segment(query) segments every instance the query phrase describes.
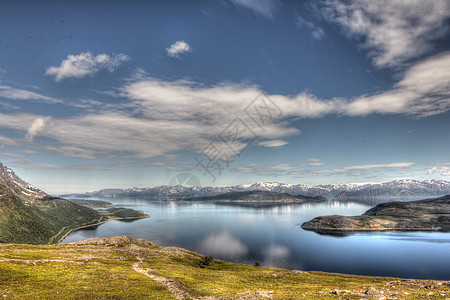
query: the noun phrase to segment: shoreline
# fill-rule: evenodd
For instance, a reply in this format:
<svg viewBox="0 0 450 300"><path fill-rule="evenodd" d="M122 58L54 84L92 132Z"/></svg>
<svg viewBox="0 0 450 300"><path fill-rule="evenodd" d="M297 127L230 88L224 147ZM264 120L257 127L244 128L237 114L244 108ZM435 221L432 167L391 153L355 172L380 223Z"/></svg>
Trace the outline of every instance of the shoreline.
<svg viewBox="0 0 450 300"><path fill-rule="evenodd" d="M108 220L110 219L96 223L88 225L86 225L78 227L71 229L65 234L61 237L55 245L60 245L62 241L66 239L70 234L78 230L95 226L98 226L103 224L111 220Z"/></svg>
<svg viewBox="0 0 450 300"><path fill-rule="evenodd" d="M61 245L61 241L62 242L72 233L79 230L85 229L90 227L99 226L109 221L114 220L136 220L140 219L149 218L150 216L148 215L144 215L146 216L139 217L119 218L108 218L107 220L95 223L88 225L81 226L71 229L59 239L57 243L54 244L57 245Z"/></svg>

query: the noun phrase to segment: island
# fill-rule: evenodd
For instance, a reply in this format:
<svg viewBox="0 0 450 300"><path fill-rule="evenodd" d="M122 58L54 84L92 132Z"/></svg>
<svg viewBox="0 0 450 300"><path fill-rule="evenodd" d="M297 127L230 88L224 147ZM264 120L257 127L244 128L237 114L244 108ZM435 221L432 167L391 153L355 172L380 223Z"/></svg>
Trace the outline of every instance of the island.
<svg viewBox="0 0 450 300"><path fill-rule="evenodd" d="M320 233L337 233L357 231L450 231L450 195L441 197L408 202L394 202L382 203L370 209L360 216L341 216L337 215L317 217L301 225L302 229L314 231Z"/></svg>
<svg viewBox="0 0 450 300"><path fill-rule="evenodd" d="M272 206L279 205L292 204L315 203L327 201L325 197L319 196L314 197L299 195L293 195L286 193L280 193L265 191L240 191L238 192L229 192L211 196L193 197L181 198L185 201L211 201L217 204L234 205L257 207Z"/></svg>

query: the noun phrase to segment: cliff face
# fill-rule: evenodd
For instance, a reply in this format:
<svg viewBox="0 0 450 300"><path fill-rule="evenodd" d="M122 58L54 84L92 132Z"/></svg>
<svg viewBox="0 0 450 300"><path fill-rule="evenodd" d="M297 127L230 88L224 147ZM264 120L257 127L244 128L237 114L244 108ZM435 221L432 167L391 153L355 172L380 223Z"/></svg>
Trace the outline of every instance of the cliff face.
<svg viewBox="0 0 450 300"><path fill-rule="evenodd" d="M410 202L393 202L380 204L370 209L360 216L347 217L343 216L324 216L315 218L301 225L303 229L321 232L361 231L411 230L416 231L450 231L450 194L444 197Z"/></svg>

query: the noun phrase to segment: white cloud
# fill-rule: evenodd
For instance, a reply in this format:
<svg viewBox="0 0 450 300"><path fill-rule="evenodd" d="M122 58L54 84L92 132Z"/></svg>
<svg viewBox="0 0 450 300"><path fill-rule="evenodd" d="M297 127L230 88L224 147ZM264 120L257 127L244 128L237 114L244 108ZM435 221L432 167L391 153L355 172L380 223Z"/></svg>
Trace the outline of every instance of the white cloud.
<svg viewBox="0 0 450 300"><path fill-rule="evenodd" d="M55 76L55 81L59 82L63 80L63 79L72 78L80 79L86 76L92 76L101 71L106 70L112 72L123 63L129 60L128 56L124 54L114 54L110 55L106 54L100 54L95 56L90 52L84 52L78 55L68 55L67 59L63 60L59 67L53 66L48 68L45 75Z"/></svg>
<svg viewBox="0 0 450 300"><path fill-rule="evenodd" d="M166 49L168 56L175 58L180 58L181 56L181 54L192 51L192 49L189 44L184 41L178 41L174 43L169 47L167 48Z"/></svg>
<svg viewBox="0 0 450 300"><path fill-rule="evenodd" d="M343 112L348 115L353 115L362 116L374 113L407 114L422 116L427 116L442 113L450 109L450 51L428 59L413 66L406 71L404 76L392 89L382 93L371 96L364 96L349 102L343 108Z"/></svg>
<svg viewBox="0 0 450 300"><path fill-rule="evenodd" d="M411 67L392 89L375 95L363 96L353 100L343 99L322 100L310 94L302 93L293 96L275 95L268 95L268 98L282 113L272 115L273 119L262 128L243 111L261 91L257 86L227 83L214 86L203 86L189 81L164 81L145 77L145 74L134 80L128 81L116 92L126 100L119 108L102 104L102 109L92 109L92 105L98 106L102 103L78 101L79 109L84 109L84 113L70 118L56 118L48 119L44 116L31 114L10 114L0 113L0 126L23 132L31 140L37 134L54 140L58 142L45 146L47 150L52 150L67 156L94 158L101 154L109 154L114 152L118 155L141 158L149 158L184 151L199 153L212 142L230 157L235 153L219 138L226 128L238 120L249 127L241 137L250 138L252 134L261 139L257 145L265 147L279 147L287 142L286 138L301 133L291 122L292 118L318 118L330 114L361 116L375 113L390 114L406 114L423 117L444 112L450 109L450 53L444 53L419 63ZM234 146L237 152L249 145L239 139ZM26 98L27 93L11 91L10 96ZM319 165L321 161L308 161L309 165ZM43 96L30 95L52 101ZM261 119L268 116L261 113Z"/></svg>
<svg viewBox="0 0 450 300"><path fill-rule="evenodd" d="M308 162L304 165L315 166L319 166L324 164L324 163L321 159L313 158L312 158L307 160Z"/></svg>
<svg viewBox="0 0 450 300"><path fill-rule="evenodd" d="M442 166L444 167L434 167L428 170L427 175L439 174L443 176L450 176L450 167Z"/></svg>
<svg viewBox="0 0 450 300"><path fill-rule="evenodd" d="M268 141L263 141L258 143L258 145L266 147L280 147L288 144L288 142L283 140L266 140Z"/></svg>
<svg viewBox="0 0 450 300"><path fill-rule="evenodd" d="M44 130L50 119L50 117L47 117L43 118L39 118L35 119L28 130L27 134L26 135L27 140L32 141L34 137Z"/></svg>
<svg viewBox="0 0 450 300"><path fill-rule="evenodd" d="M318 174L329 173L337 173L355 170L365 170L377 168L408 168L414 165L415 165L415 163L409 162L404 162L400 163L394 163L382 164L362 165L350 166L341 168L324 170L317 170L311 171Z"/></svg>
<svg viewBox="0 0 450 300"><path fill-rule="evenodd" d="M231 0L232 3L239 7L241 7L247 9L260 16L269 20L273 20L274 18L274 14L279 4L279 2L275 0Z"/></svg>
<svg viewBox="0 0 450 300"><path fill-rule="evenodd" d="M374 64L379 67L385 67L400 66L405 62L428 52L433 48L433 42L444 36L448 28L446 24L450 16L450 1L444 0L398 0L394 1L386 0L381 1L363 0L344 1L338 0L327 0L325 4L324 14L326 19L339 25L349 37L363 38L363 46L369 50L369 54L373 59Z"/></svg>
<svg viewBox="0 0 450 300"><path fill-rule="evenodd" d="M13 100L35 100L40 102L53 103L62 103L62 101L58 99L39 94L39 93L21 89L17 89L10 86L0 86L0 97L2 97Z"/></svg>
<svg viewBox="0 0 450 300"><path fill-rule="evenodd" d="M278 171L287 171L297 167L294 166L294 165L286 163L282 163L280 164L272 165L267 168L270 169Z"/></svg>

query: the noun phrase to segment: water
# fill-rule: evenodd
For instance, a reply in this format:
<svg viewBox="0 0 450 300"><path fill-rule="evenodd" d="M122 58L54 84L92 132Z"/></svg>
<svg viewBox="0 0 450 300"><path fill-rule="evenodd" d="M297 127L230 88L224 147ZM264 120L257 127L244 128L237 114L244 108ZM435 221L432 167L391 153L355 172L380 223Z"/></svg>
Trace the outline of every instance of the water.
<svg viewBox="0 0 450 300"><path fill-rule="evenodd" d="M238 263L253 264L258 261L262 266L280 267L289 269L312 270L352 274L389 276L409 278L450 279L450 234L437 232L385 232L357 233L346 236L323 235L301 229L300 225L316 216L333 214L348 215L359 215L372 206L359 202L345 202L331 201L317 204L287 205L265 208L255 208L223 205L201 202L193 203L159 202L131 199L115 200L109 201L117 206L142 210L152 217L131 222L110 221L94 229L82 230L72 233L63 243L68 243L94 237L107 237L125 235L147 239L163 246L178 246L213 257Z"/></svg>

